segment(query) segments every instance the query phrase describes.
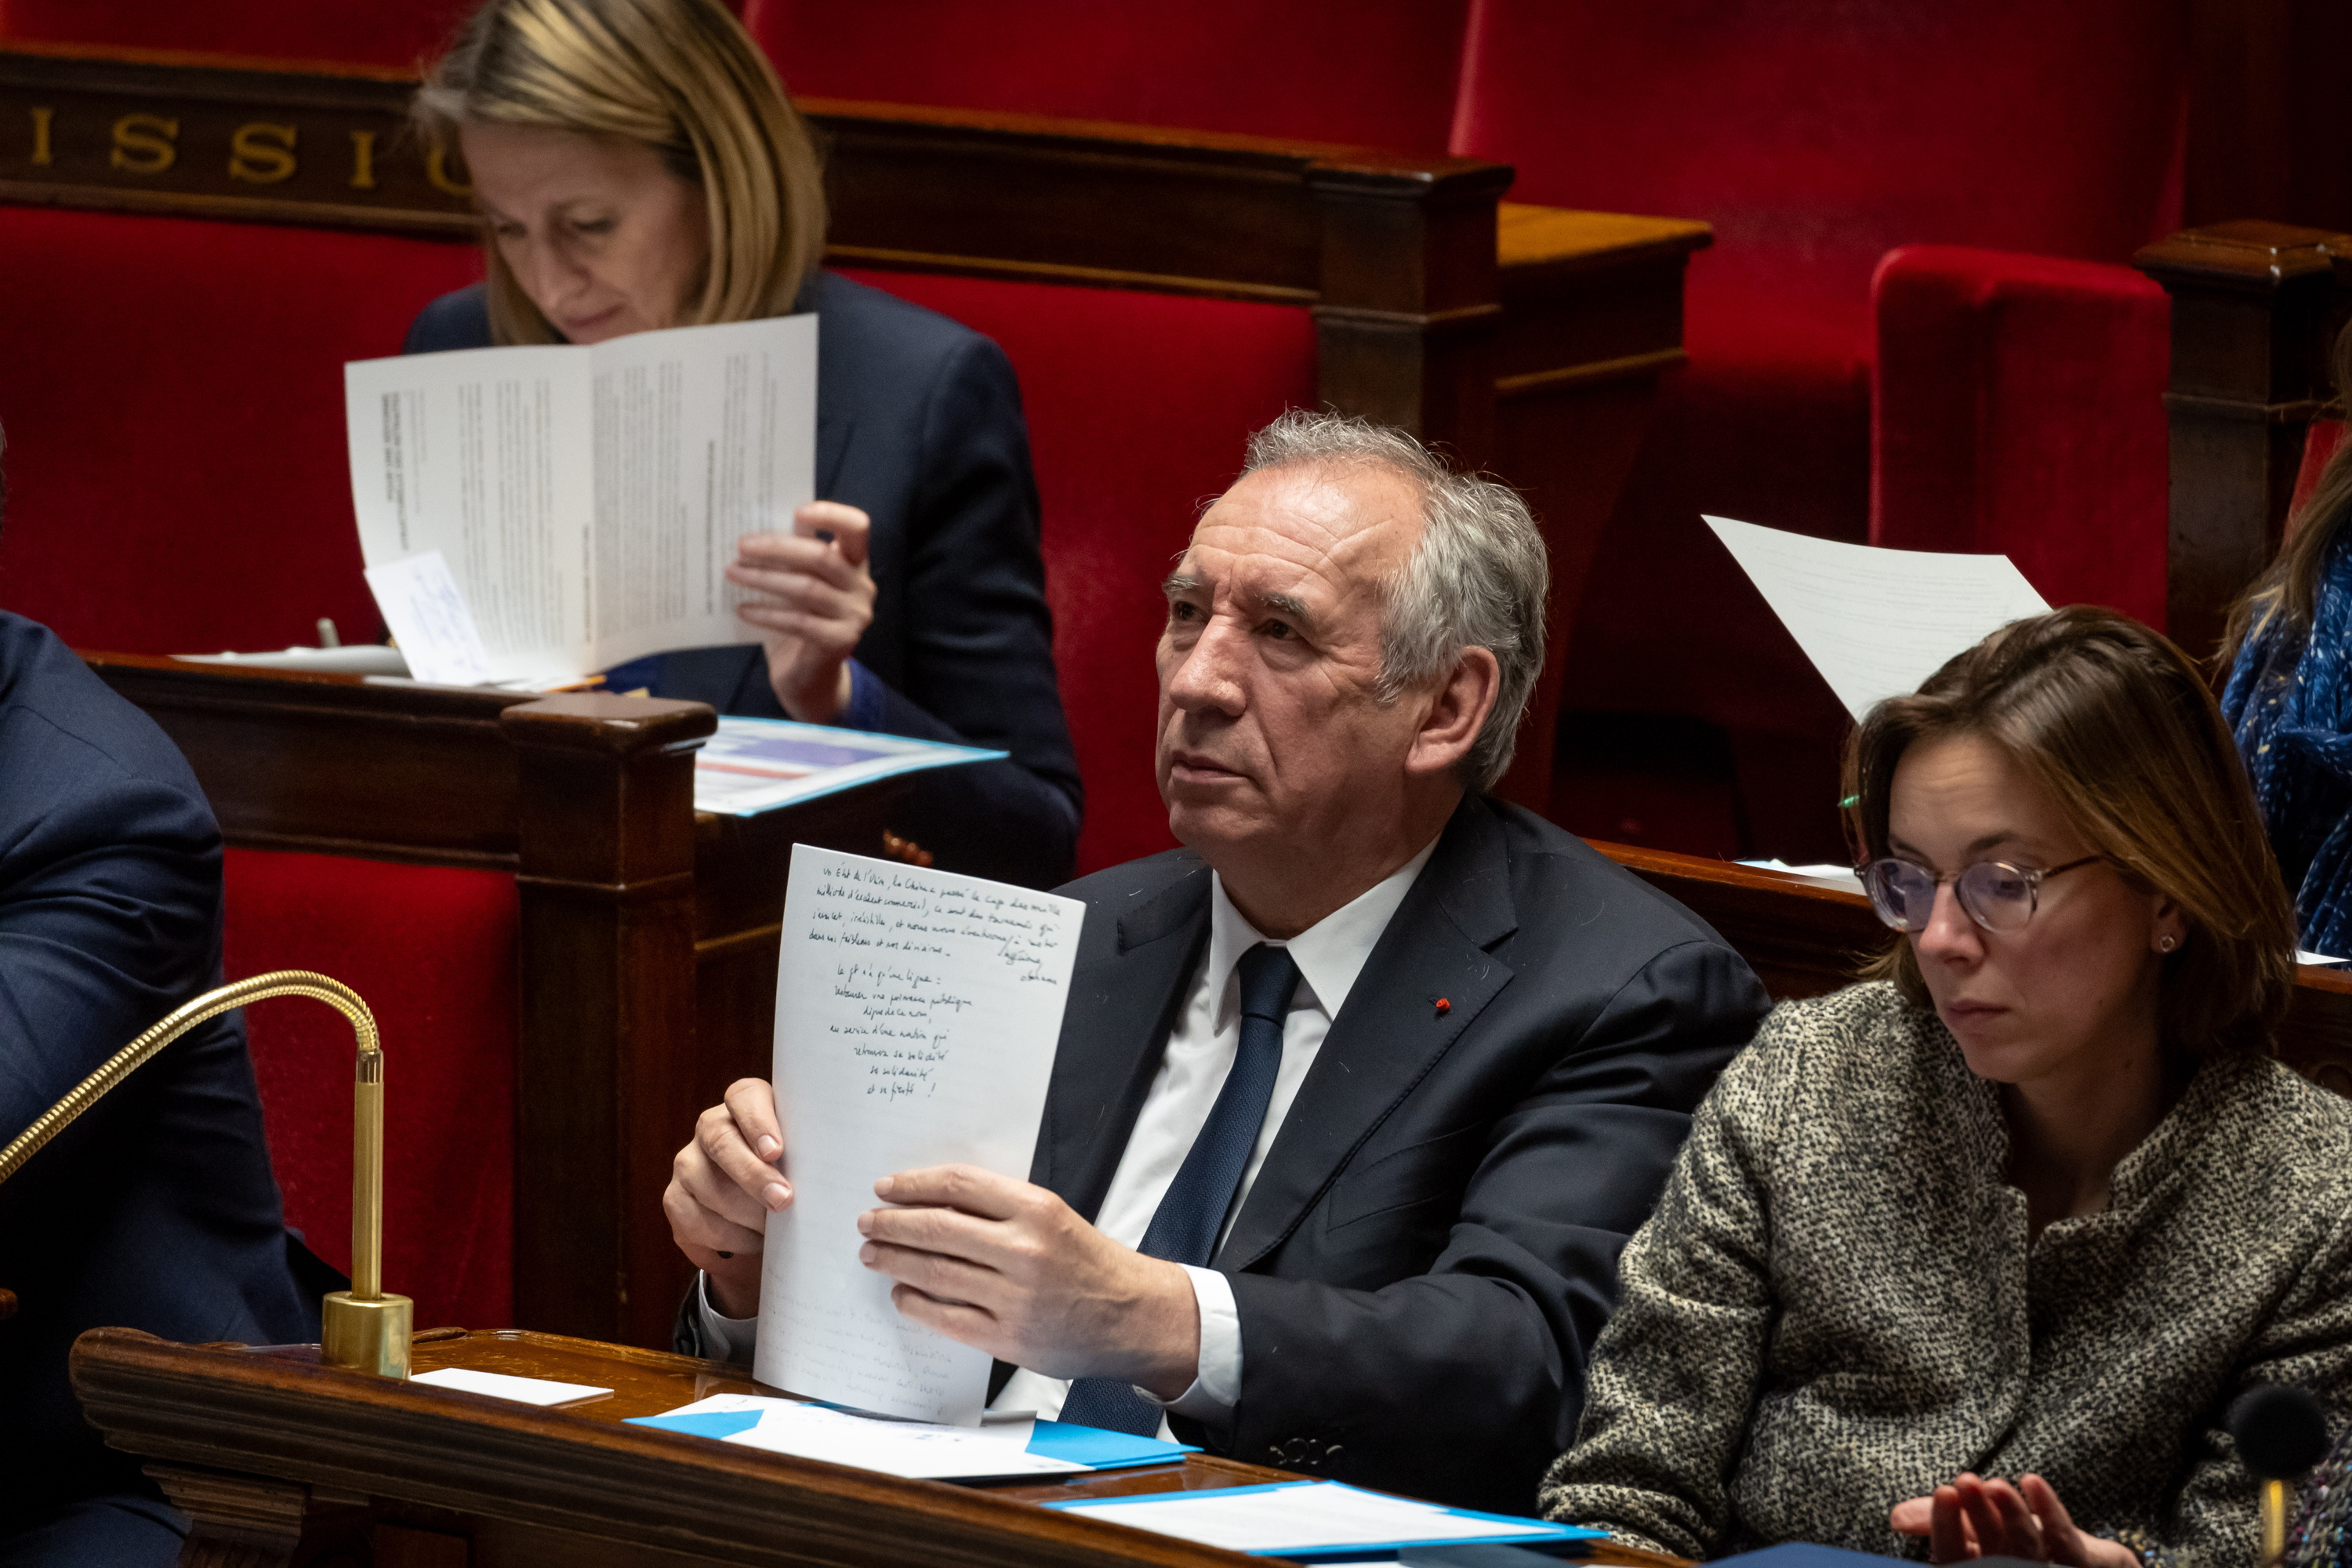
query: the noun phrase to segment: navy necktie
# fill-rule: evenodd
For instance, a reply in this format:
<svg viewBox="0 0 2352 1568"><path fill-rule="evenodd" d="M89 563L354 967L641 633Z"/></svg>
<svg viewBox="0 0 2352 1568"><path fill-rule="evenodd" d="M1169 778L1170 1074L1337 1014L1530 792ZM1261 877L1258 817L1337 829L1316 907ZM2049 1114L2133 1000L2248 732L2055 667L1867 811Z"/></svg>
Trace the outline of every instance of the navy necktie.
<svg viewBox="0 0 2352 1568"><path fill-rule="evenodd" d="M1202 1129L1154 1215L1139 1249L1147 1255L1196 1267L1207 1265L1265 1121L1282 1058L1284 1022L1299 973L1287 950L1259 943L1241 957L1237 965L1241 1001L1240 1041L1234 1064ZM1114 1378L1091 1377L1073 1381L1059 1418L1066 1422L1145 1436L1157 1435L1162 1409L1138 1394L1130 1384Z"/></svg>

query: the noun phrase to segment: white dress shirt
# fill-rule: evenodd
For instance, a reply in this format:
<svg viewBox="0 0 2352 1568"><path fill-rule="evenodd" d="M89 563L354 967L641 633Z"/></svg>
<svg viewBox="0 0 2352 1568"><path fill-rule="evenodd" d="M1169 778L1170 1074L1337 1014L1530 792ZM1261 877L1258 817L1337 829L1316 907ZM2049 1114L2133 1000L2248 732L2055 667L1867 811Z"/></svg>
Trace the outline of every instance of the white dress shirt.
<svg viewBox="0 0 2352 1568"><path fill-rule="evenodd" d="M1230 1230L1330 1027L1381 935L1435 848L1434 838L1395 873L1286 942L1264 937L1241 915L1213 872L1210 942L1097 1217L1097 1227L1116 1243L1136 1248L1216 1101L1238 1051L1241 1022L1236 967L1242 956L1259 942L1287 947L1301 974L1284 1023L1283 1057L1265 1119L1219 1237ZM1200 1316L1200 1345L1195 1381L1169 1408L1206 1424L1223 1425L1238 1401L1244 1361L1237 1310L1227 1278L1210 1268L1187 1267ZM1022 1369L1013 1373L992 1407L1003 1411L1034 1410L1043 1419L1058 1415L1068 1382ZM730 1359L750 1360L756 1321L721 1318L705 1294L698 1297L707 1342L727 1346Z"/></svg>

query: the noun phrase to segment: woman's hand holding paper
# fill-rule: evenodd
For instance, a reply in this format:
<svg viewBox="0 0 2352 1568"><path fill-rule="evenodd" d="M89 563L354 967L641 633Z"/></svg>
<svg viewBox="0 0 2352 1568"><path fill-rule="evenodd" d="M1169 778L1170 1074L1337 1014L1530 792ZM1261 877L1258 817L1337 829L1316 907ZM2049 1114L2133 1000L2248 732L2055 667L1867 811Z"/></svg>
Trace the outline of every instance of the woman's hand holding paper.
<svg viewBox="0 0 2352 1568"><path fill-rule="evenodd" d="M709 1278L711 1306L729 1318L755 1316L760 1298L766 1215L790 1206L793 1192L781 1169L783 1145L772 1088L765 1079L743 1079L730 1086L723 1103L701 1113L693 1140L677 1152L663 1202L677 1246Z"/></svg>
<svg viewBox="0 0 2352 1568"><path fill-rule="evenodd" d="M772 686L787 714L802 722L832 723L851 700L849 660L873 619L877 590L866 561L870 521L866 511L841 503L820 501L797 509L793 532L749 534L739 540L739 558L727 571L728 580L755 594L738 609L739 617L761 635Z"/></svg>
<svg viewBox="0 0 2352 1568"><path fill-rule="evenodd" d="M1195 1382L1199 1357L1200 1316L1192 1282L1181 1267L1114 1243L1045 1188L967 1165L949 1165L899 1173L876 1183L876 1194L892 1205L860 1215L861 1261L897 1280L892 1301L907 1318L1013 1363L1055 1377L1116 1376L1173 1401Z"/></svg>

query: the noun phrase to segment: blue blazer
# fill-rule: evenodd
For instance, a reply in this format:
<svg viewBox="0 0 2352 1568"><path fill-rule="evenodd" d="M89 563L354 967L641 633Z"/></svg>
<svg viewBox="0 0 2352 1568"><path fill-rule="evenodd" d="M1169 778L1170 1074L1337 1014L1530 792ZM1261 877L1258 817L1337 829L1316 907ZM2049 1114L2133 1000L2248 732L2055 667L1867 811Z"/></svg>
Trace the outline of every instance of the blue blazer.
<svg viewBox="0 0 2352 1568"><path fill-rule="evenodd" d="M877 592L874 620L856 650L858 691L850 717L873 731L1008 751L1010 760L919 775L897 829L935 853L941 868L1044 888L1066 879L1073 864L1083 793L1058 692L1040 547L1039 509L1015 375L993 342L940 315L828 272L817 273L796 305L820 316L815 494L864 509L872 518L870 563ZM685 650L646 661L654 695L708 702L722 713L783 718L756 645ZM479 285L439 298L417 316L404 347L409 353L484 347L491 342L484 287Z"/></svg>
<svg viewBox="0 0 2352 1568"><path fill-rule="evenodd" d="M0 1283L20 1297L18 1313L0 1329L0 1558L15 1511L79 1495L147 1489L134 1458L107 1450L82 1419L68 1382L68 1352L76 1336L91 1326L129 1325L179 1342L307 1342L318 1339L318 1300L298 1286L240 1018L232 1015L180 1039L67 1130L0 1188ZM219 983L222 971L222 837L187 763L154 723L108 688L44 626L0 612L0 1141L14 1137L113 1053L180 1004Z"/></svg>

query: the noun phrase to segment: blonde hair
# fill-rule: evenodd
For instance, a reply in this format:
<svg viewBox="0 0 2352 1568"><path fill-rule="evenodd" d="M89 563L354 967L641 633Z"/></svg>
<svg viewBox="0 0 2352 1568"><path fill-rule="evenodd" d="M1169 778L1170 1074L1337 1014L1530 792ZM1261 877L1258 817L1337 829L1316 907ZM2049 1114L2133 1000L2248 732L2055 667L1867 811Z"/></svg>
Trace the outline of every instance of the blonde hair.
<svg viewBox="0 0 2352 1568"><path fill-rule="evenodd" d="M1848 743L1843 769L1849 827L1865 861L1888 855L1892 784L1899 761L1910 745L1960 735L1980 736L1999 746L2044 791L2096 854L2134 887L2169 898L2188 917L2189 939L2162 961L2160 1015L2166 1045L2189 1055L2221 1047L2263 1052L2293 991L2294 915L2230 731L2194 663L2165 637L2111 610L2078 605L2014 623L1949 661L1914 693L1874 706ZM1915 1005L1929 1002L1911 943L1900 941L1864 969L1864 979L1890 979Z"/></svg>
<svg viewBox="0 0 2352 1568"><path fill-rule="evenodd" d="M2338 542L2352 526L2352 437L2347 437L2328 458L2305 504L2288 522L2284 542L2271 563L2231 607L2217 665L2226 674L2249 639L2275 634L2293 640L2284 649L2298 658L2315 615L2319 584ZM2337 338L2333 353L2333 378L2338 399L2352 395L2352 323L2347 323Z"/></svg>
<svg viewBox="0 0 2352 1568"><path fill-rule="evenodd" d="M488 0L464 23L415 99L414 117L426 138L446 148L467 122L543 128L632 142L657 153L673 173L701 188L709 228L708 260L681 312L681 325L743 321L787 314L822 256L826 216L820 164L814 141L763 54L720 0ZM562 342L508 268L494 240L485 235L492 340L502 344Z"/></svg>

